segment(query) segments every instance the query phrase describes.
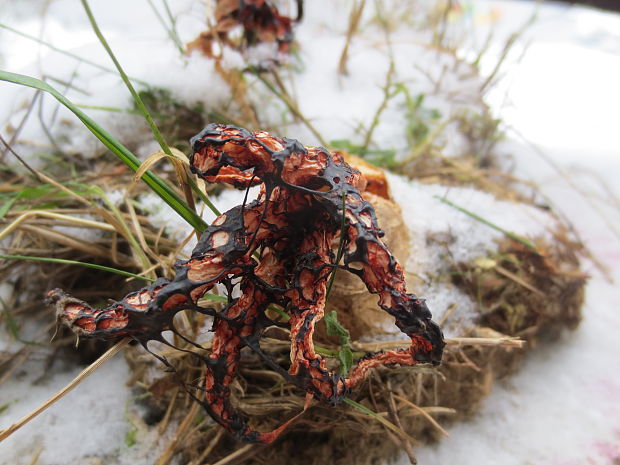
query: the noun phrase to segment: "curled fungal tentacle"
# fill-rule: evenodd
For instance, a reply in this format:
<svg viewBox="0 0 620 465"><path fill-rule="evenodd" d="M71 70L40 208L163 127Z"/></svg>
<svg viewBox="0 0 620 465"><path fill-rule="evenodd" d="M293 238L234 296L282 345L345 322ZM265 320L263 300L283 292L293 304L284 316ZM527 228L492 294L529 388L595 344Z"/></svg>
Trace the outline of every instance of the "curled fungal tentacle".
<svg viewBox="0 0 620 465"><path fill-rule="evenodd" d="M202 357L205 367L205 384L199 399L211 417L229 431L245 441L267 443L273 441L292 420L272 432L262 433L252 429L230 404L230 386L236 375L241 351L245 346L254 351L291 383L305 390L309 395L336 404L375 366L395 364L440 363L445 343L439 326L433 322L424 300L407 291L402 268L381 240L383 234L378 226L373 207L362 195L367 182L360 172L350 167L338 153L333 154L321 147L304 147L296 140L275 137L265 132L254 133L234 126L211 124L192 140L191 170L208 182L225 182L241 189L262 182L262 193L255 202L233 208L219 216L201 237L189 260L177 262L175 276L171 281L160 280L103 309L96 309L56 288L48 293L49 300L56 305L58 318L80 335L105 339L129 336L145 344L150 340L161 340L163 331L173 328L174 315L185 308L213 315L215 333L210 354ZM333 266L333 244L344 230L344 268L360 277L370 292L379 296L379 306L395 318L395 325L412 340L408 348L371 354L359 360L346 378L328 371L322 358L314 349L313 336L316 323L323 318L329 276ZM291 364L287 372L260 349L261 330L274 322L265 313L270 304L281 305L290 318ZM199 307L198 300L218 282L232 289L233 280L240 280L241 296L231 299L221 312Z"/></svg>

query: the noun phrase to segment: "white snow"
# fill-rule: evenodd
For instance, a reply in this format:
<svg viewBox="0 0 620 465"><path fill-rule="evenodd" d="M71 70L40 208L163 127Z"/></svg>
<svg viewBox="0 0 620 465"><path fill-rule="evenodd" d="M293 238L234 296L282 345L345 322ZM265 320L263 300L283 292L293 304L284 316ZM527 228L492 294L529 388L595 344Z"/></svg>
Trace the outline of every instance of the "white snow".
<svg viewBox="0 0 620 465"><path fill-rule="evenodd" d="M515 155L517 174L538 184L544 193L563 214L573 222L581 238L607 270L607 276L592 262L585 261L584 270L592 275L587 288L583 322L575 332L565 335L561 342L542 346L531 352L522 372L496 386L480 412L472 421L449 427L450 436L437 445L417 449L419 463L427 465L451 463L473 464L616 465L620 457L620 361L616 329L620 327L620 314L617 310L617 283L620 278L620 242L617 199L620 192L617 180L620 173L620 147L617 128L620 95L617 85L620 69L617 51L620 44L620 16L588 9L555 5L541 8L537 22L523 40L532 43L521 61L510 65L503 80L490 97L494 107L513 129L504 150ZM498 27L510 27L515 16L524 18L527 5L521 2L500 2L502 14L506 17ZM408 463L404 456L398 464Z"/></svg>
<svg viewBox="0 0 620 465"><path fill-rule="evenodd" d="M404 221L408 228L411 242L410 257L404 269L421 277L423 283L411 291L427 299L435 319L441 321L444 314L452 306L457 305L443 329L447 337L459 336L474 326L476 314L475 305L470 298L447 280L443 279L450 271L450 264L468 263L491 256L498 250L499 240L505 238L504 234L441 201L445 199L508 231L530 240L537 238L551 239L551 232L558 228L553 218L539 209L523 204L498 200L488 193L470 188L459 188L425 184L389 174L388 178L393 197L401 207ZM446 241L428 241L432 236L450 238Z"/></svg>
<svg viewBox="0 0 620 465"><path fill-rule="evenodd" d="M124 445L125 434L130 428L123 414L131 397L129 389L122 389L129 375L129 370L122 357L118 357L101 366L96 375L88 378L76 389L57 402L43 414L33 420L25 427L13 434L10 439L0 443L0 463L17 465L30 464L35 456L40 453L38 464L60 464L79 463L89 456L117 453ZM37 407L76 376L80 370L74 367L70 369L54 364L47 373L41 360L37 359L23 365L2 387L2 404L9 406L2 415L3 428L10 421L15 421Z"/></svg>
<svg viewBox="0 0 620 465"><path fill-rule="evenodd" d="M614 279L620 279L620 234L617 220L620 159L617 125L620 97L617 87L620 75L620 17L587 9L547 5L540 8L537 23L516 43L486 100L511 129L503 151L515 154L516 173L540 184L548 198L574 223L581 236ZM441 444L417 449L420 464L615 464L620 456L620 362L614 328L620 327L616 289L590 261L586 270L591 274L582 326L558 343L533 350L522 373L497 386L475 420L456 424ZM381 103L391 52L395 65L393 81L406 84L414 95L425 93L424 108L439 110L443 122L465 110L481 115L483 108L479 95L480 77L458 57L474 58L492 28L496 34L481 62L482 73L491 73L508 35L527 21L532 12L530 4L512 1L463 3L452 14L450 38L463 41L457 56L430 48L429 32L420 27L419 17L403 17L406 26L395 29L388 44L370 7L365 12L359 33L352 42L346 78L336 74L347 26L350 2L307 1L305 19L296 32L301 48L293 86L282 73L301 109L326 140L347 139L358 145L365 137L359 126L368 126ZM40 449L38 465L88 463L88 457L105 456L106 463L117 463L119 456L136 464L153 463L157 454L157 438L138 435L139 444L128 449L123 441L131 426L125 415L131 394L124 384L129 375L125 362L118 356L48 411L0 445L0 464L27 464ZM512 232L531 238L549 233L550 218L535 208L496 201L488 194L469 189L423 185L390 176L412 237L412 255L406 269L426 275L427 286L414 292L426 297L437 318L454 302L460 303L455 317L466 326L474 307L467 298L433 281L442 249L425 241L428 233L450 234L456 240L451 249L454 261L468 261L493 251L501 234L438 200L443 197ZM178 100L216 106L229 98L229 91L214 71L212 63L196 54L182 58L145 2L111 0L90 5L103 31L128 74L172 91ZM72 81L72 88L52 82L75 103L129 108L129 96L119 78L0 29L0 62L9 71ZM93 61L113 67L92 34L81 8L72 0L33 1L0 5L0 21ZM26 365L31 370L0 385L0 405L10 404L0 416L2 428L39 404L71 379L78 370L58 370L38 384L30 385L41 371L40 359ZM104 150L70 113L45 96L43 118L67 153L77 150L98 157ZM387 105L370 145L371 149L394 149L401 158L410 154L405 132L404 95L399 93ZM291 121L290 115L259 83L248 78L262 118L308 145L319 142L303 124ZM138 116L89 110L85 111L120 139L131 135L143 157L157 150ZM0 82L0 120L17 127L34 92ZM205 3L186 0L172 2L183 42L191 41L204 27ZM151 212L151 220L180 242L191 230L152 194L144 194L140 205ZM36 164L35 153L51 147L32 115L16 146ZM455 123L450 123L436 142L447 156L468 152L468 144ZM242 201L243 192L226 190L214 201L222 212ZM240 54L227 52L224 66L243 66ZM394 2L392 10L383 12L386 18L397 17L406 3ZM109 193L116 203L125 193ZM45 10L45 22L33 14ZM2 334L2 348L10 343ZM520 137L538 144L538 150Z"/></svg>

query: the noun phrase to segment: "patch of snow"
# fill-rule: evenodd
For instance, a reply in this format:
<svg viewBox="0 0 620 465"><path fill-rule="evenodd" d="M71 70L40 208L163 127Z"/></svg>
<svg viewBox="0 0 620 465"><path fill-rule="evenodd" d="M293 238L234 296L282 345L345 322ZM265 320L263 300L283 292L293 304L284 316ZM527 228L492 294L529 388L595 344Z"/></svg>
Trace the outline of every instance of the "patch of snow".
<svg viewBox="0 0 620 465"><path fill-rule="evenodd" d="M540 238L550 239L555 221L551 216L539 209L523 204L498 200L490 194L471 188L459 188L425 184L388 173L392 195L401 208L411 241L411 252L405 270L422 278L423 285L410 290L427 299L435 320L441 320L446 311L456 305L444 329L446 336L458 336L474 325L477 314L474 302L459 289L449 282L438 282L439 278L450 272L449 265L453 263L473 263L476 259L487 257L498 251L499 240L506 238L504 234L441 201L445 199L510 232L529 239Z"/></svg>
<svg viewBox="0 0 620 465"><path fill-rule="evenodd" d="M130 372L122 357L117 357L101 366L98 371L22 429L13 434L9 440L0 443L0 463L4 465L29 465L35 456L40 452L38 463L53 465L77 463L87 457L118 453L124 446L125 435L130 428L125 416L125 411L130 400L130 391L124 386ZM19 373L15 374L2 385L2 403L8 405L7 409L0 413L0 421L4 427L37 407L53 393L66 385L81 370L75 368L62 372L55 364L49 374L45 374L45 364L30 361L21 367Z"/></svg>

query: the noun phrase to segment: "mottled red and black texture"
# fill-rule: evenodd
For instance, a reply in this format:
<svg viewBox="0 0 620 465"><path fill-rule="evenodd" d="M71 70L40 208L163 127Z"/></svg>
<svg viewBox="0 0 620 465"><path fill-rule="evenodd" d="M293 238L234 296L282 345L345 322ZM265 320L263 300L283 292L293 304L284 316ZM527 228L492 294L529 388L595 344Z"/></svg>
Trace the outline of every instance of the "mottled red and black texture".
<svg viewBox="0 0 620 465"><path fill-rule="evenodd" d="M280 14L277 8L272 3L265 0L218 0L214 13L215 24L207 31L201 33L199 37L188 45L189 49L200 49L206 56L214 57L213 48L214 43L225 44L233 48L244 49L262 43L275 43L279 52L285 54L290 52L290 47L293 40L293 24L301 20L303 13L303 0L297 0L297 16L295 20ZM236 45L229 36L230 32L239 27L243 30L242 42Z"/></svg>
<svg viewBox="0 0 620 465"><path fill-rule="evenodd" d="M382 241L372 205L362 198L366 180L339 156L319 147L306 148L295 140L275 137L265 132L252 133L242 128L211 124L192 140L194 152L190 158L192 172L209 182L227 182L241 189L261 183L261 192L257 200L236 207L219 216L201 237L190 259L176 263L176 276L170 281L162 279L104 309L96 309L57 290L50 291L49 297L56 302L58 317L79 335L107 339L129 336L145 344L150 340L162 340L161 331L173 328L173 315L181 310L188 309L214 316L214 334L211 353L203 358L206 366L203 404L210 415L227 430L248 441L272 442L287 424L268 434L255 431L231 408L229 387L235 376L242 348L248 347L262 357L267 365L316 398L335 404L375 366L392 364L409 365L440 362L444 345L442 334L423 300L407 292L402 269ZM370 292L379 296L378 305L395 318L396 326L411 339L411 346L403 349L372 354L360 359L346 378L328 371L322 358L314 351L313 338L314 326L324 315L327 284L335 259L332 250L341 233L344 214L344 264L340 267L359 276ZM272 324L290 328L291 348L289 370L284 369L261 350L260 337L263 330ZM231 298L223 310L199 307L197 301L217 283L225 283L231 290L234 278L240 281L240 298ZM275 322L268 317L266 310L270 304L280 305L290 318L290 322Z"/></svg>

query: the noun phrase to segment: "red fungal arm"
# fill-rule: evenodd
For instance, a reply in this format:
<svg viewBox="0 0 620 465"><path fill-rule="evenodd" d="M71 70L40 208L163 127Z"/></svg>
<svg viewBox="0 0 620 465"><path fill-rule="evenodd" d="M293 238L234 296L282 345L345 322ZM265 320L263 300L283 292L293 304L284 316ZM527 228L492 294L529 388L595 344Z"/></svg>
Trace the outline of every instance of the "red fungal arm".
<svg viewBox="0 0 620 465"><path fill-rule="evenodd" d="M444 344L440 329L432 320L424 301L407 292L402 268L383 243L372 206L360 195L366 186L364 177L346 164L340 155L333 155L322 147L305 148L297 141L224 125L209 125L191 141L194 151L190 158L192 171L210 182L226 182L238 187L262 183L262 192L258 200L232 209L218 217L202 236L190 259L176 264L176 275L172 281L161 280L100 311L57 290L50 291L49 298L56 303L58 317L80 335L106 339L129 335L145 344L148 340L161 339L161 331L174 328L173 317L180 310L189 309L214 316L214 336L211 353L207 356L196 355L205 363L204 398L199 400L214 420L243 440L266 443L274 440L292 419L274 431L266 433L255 432L231 406L229 387L236 374L241 350L248 347L262 357L267 365L312 396L335 403L364 378L368 370L379 365L439 363ZM346 379L326 369L324 360L314 351L313 338L315 325L324 315L327 281L334 267L332 245L339 234L343 214L345 219L345 243L344 268L362 278L370 292L379 295L379 306L394 317L396 324L412 341L410 348L369 355L360 360ZM291 363L288 371L260 350L260 336L264 328L276 323L268 319L265 309L272 303L280 305L290 315ZM218 282L233 286L232 279L240 279L241 296L219 311L198 307L198 299Z"/></svg>

